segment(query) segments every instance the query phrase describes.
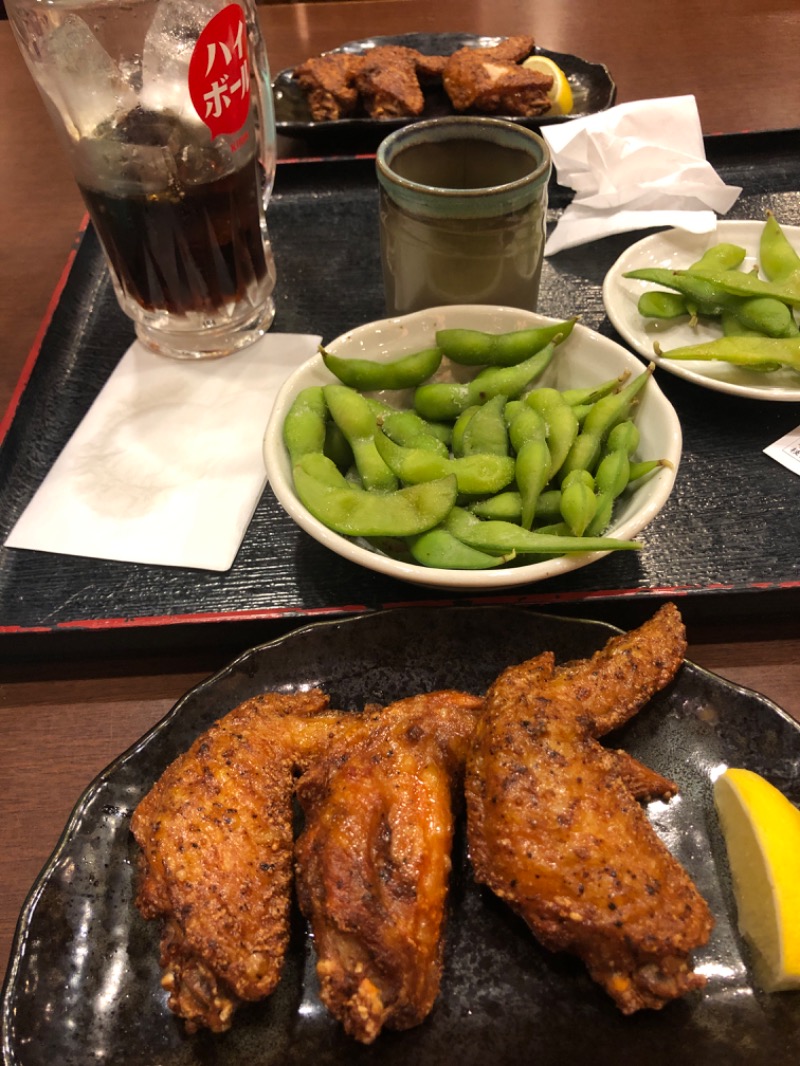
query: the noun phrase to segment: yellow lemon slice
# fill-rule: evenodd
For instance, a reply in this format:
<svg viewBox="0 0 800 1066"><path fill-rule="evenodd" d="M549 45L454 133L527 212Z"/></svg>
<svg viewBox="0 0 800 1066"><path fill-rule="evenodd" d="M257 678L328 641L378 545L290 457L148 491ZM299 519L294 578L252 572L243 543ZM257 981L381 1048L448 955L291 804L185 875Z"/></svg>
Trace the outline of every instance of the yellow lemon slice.
<svg viewBox="0 0 800 1066"><path fill-rule="evenodd" d="M758 774L744 769L728 769L714 783L714 799L727 849L736 903L739 930L751 946L756 977L766 991L776 991L800 988L800 811L776 788Z"/></svg>
<svg viewBox="0 0 800 1066"><path fill-rule="evenodd" d="M573 96L571 87L563 70L549 57L534 55L525 60L522 66L553 77L553 85L548 95L552 105L547 113L555 115L567 115L571 113L573 108Z"/></svg>

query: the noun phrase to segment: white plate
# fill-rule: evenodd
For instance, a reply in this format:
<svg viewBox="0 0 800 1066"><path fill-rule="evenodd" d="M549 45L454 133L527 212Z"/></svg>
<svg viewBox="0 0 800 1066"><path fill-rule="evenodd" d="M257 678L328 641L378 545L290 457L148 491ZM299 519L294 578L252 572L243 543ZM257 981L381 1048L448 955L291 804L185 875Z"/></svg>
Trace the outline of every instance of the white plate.
<svg viewBox="0 0 800 1066"><path fill-rule="evenodd" d="M715 233L699 235L679 230L670 230L649 236L629 247L618 259L606 275L603 287L603 298L607 315L617 331L642 356L677 376L717 391L758 399L794 402L800 401L800 374L787 368L773 373L760 373L744 369L722 361L674 361L654 356L654 341L670 348L709 341L721 337L721 329L705 323L692 327L687 320L672 324L644 319L637 311L637 302L642 292L654 288L653 284L623 277L626 272L637 269L659 267L674 269L686 268L713 245L723 241L743 246L748 254L741 269L749 269L756 265L759 242L764 223L760 221L722 221L718 222ZM800 248L800 226L781 226L796 248Z"/></svg>
<svg viewBox="0 0 800 1066"><path fill-rule="evenodd" d="M331 531L308 512L295 495L288 455L282 441L282 425L296 393L307 386L327 384L336 380L325 367L321 357L317 355L291 374L277 395L265 437L264 454L269 480L277 499L300 527L321 543L351 561L378 572L416 584L443 588L489 590L524 585L580 568L606 556L608 552L573 555L526 565L480 571L457 571L404 563L371 550L360 543ZM460 326L498 333L552 323L553 319L516 309L490 306L454 306L436 308L360 326L326 345L327 350L343 356L389 360L433 345L436 330ZM673 468L663 468L635 491L618 502L618 509L607 535L622 539L634 539L663 507L673 487L681 454L682 436L678 416L654 379L645 388L636 416L641 436L638 457L669 459ZM596 385L626 371L639 375L643 369L639 360L619 345L577 324L538 383L563 389ZM448 376L440 367L439 377Z"/></svg>

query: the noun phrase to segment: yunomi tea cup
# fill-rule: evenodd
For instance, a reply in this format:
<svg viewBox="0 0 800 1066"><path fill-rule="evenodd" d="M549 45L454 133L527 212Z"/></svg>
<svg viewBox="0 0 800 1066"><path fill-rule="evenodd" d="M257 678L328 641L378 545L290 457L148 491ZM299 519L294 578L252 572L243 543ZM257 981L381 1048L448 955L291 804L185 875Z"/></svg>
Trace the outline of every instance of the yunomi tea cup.
<svg viewBox="0 0 800 1066"><path fill-rule="evenodd" d="M135 326L138 339L155 352L180 358L197 359L226 355L261 337L273 322L275 270L266 224L266 209L275 171L275 133L267 56L251 0L131 0L123 4L97 0L8 0L9 19L24 57L69 155L73 171L106 256L118 301Z"/></svg>
<svg viewBox="0 0 800 1066"><path fill-rule="evenodd" d="M389 314L403 314L435 306L457 304L490 304L536 310L544 246L551 158L544 139L521 125L489 117L457 116L412 124L390 134L378 147L376 164L380 193L380 235L386 306Z"/></svg>

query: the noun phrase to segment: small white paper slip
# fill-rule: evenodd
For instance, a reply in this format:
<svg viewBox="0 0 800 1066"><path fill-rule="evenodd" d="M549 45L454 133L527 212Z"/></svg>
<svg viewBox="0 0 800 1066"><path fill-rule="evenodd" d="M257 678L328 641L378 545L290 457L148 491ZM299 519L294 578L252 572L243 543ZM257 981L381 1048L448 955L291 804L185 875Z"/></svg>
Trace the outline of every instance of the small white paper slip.
<svg viewBox="0 0 800 1066"><path fill-rule="evenodd" d="M631 102L567 123L543 128L542 133L548 143L560 184L575 189L575 194L544 246L546 255L625 231L661 226L674 226L701 233L714 231L717 212L726 213L738 197L742 188L726 185L706 159L701 125L695 98L689 95Z"/></svg>
<svg viewBox="0 0 800 1066"><path fill-rule="evenodd" d="M800 475L800 425L775 442L764 449L764 453L779 462L795 474Z"/></svg>
<svg viewBox="0 0 800 1066"><path fill-rule="evenodd" d="M267 481L262 452L263 437L277 391L289 373L316 353L321 337L278 333L267 335L246 349L218 360L180 361L154 355L137 341L127 351L8 536L5 546L112 560L223 571L230 568Z"/></svg>

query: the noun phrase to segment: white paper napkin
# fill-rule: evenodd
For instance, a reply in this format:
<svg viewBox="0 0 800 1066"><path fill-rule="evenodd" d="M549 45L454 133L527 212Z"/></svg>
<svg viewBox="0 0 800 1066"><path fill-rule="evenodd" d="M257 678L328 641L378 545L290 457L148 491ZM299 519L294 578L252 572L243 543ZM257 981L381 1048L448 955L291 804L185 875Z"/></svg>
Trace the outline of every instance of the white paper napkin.
<svg viewBox="0 0 800 1066"><path fill-rule="evenodd" d="M248 348L222 359L185 362L154 355L136 341L123 357L6 540L6 546L97 558L224 571L232 564L267 481L261 443L278 388L290 372L316 353L320 337L288 334L269 334Z"/></svg>
<svg viewBox="0 0 800 1066"><path fill-rule="evenodd" d="M716 212L725 214L743 191L738 187L726 185L706 159L700 120L694 95L630 102L587 117L559 125L543 127L542 132L550 148L559 183L576 191L545 245L545 256L616 233L659 226L673 226L697 233L711 232L716 224Z"/></svg>

